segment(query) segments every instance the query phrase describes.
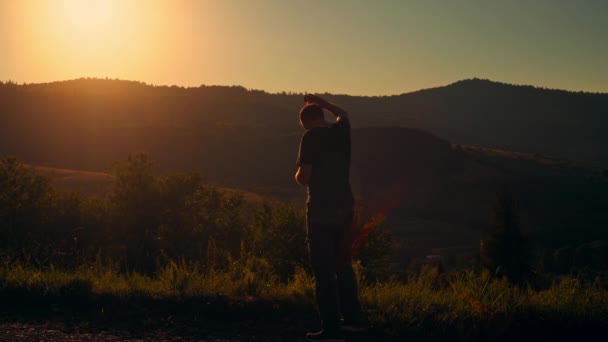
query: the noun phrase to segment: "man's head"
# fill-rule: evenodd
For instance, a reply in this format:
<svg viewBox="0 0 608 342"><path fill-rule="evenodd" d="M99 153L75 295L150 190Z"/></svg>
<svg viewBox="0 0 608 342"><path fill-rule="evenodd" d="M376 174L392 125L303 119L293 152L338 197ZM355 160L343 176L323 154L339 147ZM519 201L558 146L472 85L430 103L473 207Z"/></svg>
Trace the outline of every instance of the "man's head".
<svg viewBox="0 0 608 342"><path fill-rule="evenodd" d="M304 129L308 130L315 127L324 125L325 121L323 109L319 106L315 104L306 104L300 111L299 115L300 119L300 123Z"/></svg>

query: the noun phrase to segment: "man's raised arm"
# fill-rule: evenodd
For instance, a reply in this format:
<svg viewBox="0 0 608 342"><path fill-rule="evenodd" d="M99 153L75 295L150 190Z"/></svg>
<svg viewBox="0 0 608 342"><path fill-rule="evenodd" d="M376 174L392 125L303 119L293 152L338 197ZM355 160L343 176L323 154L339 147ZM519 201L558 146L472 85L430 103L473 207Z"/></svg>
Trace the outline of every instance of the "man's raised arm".
<svg viewBox="0 0 608 342"><path fill-rule="evenodd" d="M338 106L325 100L318 96L310 94L306 94L303 99L308 103L312 103L317 105L331 112L337 119L338 122L342 118L348 118L348 115L346 111Z"/></svg>

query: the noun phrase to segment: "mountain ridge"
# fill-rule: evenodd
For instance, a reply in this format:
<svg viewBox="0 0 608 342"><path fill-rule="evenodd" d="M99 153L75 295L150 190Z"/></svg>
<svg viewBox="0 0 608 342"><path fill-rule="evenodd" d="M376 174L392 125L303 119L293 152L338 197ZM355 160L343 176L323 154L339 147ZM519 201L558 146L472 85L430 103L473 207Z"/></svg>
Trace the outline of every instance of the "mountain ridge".
<svg viewBox="0 0 608 342"><path fill-rule="evenodd" d="M71 83L84 81L95 82L106 82L137 86L142 86L156 88L173 88L190 90L204 88L219 88L236 89L254 92L260 92L271 95L291 94L296 95L303 95L306 93L286 90L272 92L256 88L248 88L239 84L231 85L222 85L202 84L198 86L188 86L148 83L143 81L113 78L87 77L78 78L46 82L17 83L11 80L4 81L0 80L0 85L33 86L43 86L66 85ZM608 95L608 92L595 92L583 90L571 90L560 88L553 88L529 84L511 83L472 76L468 78L461 79L447 84L433 86L396 94L368 95L355 95L342 93L320 92L312 92L316 94L322 94L334 96L359 97L366 98L375 98L398 97L411 94L445 88L463 86L474 84L489 86L509 86L514 87L567 93L595 95Z"/></svg>

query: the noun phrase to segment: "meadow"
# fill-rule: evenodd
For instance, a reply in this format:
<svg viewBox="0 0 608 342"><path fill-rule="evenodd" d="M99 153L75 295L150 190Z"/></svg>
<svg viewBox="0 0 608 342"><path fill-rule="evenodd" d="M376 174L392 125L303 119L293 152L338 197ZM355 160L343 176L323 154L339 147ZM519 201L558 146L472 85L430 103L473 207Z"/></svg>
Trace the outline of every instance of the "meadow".
<svg viewBox="0 0 608 342"><path fill-rule="evenodd" d="M239 192L222 190L207 183L196 173L159 175L152 172L152 162L144 155L133 155L116 165L106 193L95 197L58 189L49 178L13 158L4 158L0 164L1 197L0 289L1 313L4 320L57 320L80 326L134 332L145 339L160 330L188 338L203 338L210 335L239 339L297 339L317 325L314 303L314 282L308 265L302 210L290 204L267 201L246 201ZM489 269L480 263L465 269L446 270L431 264L403 273L392 273L386 262L389 249L380 220L365 228L372 231L355 263L363 306L370 330L361 337L374 339L464 340L542 339L567 340L584 335L593 340L603 338L608 326L608 295L604 274L551 274L532 269L526 280L514 281L498 269Z"/></svg>

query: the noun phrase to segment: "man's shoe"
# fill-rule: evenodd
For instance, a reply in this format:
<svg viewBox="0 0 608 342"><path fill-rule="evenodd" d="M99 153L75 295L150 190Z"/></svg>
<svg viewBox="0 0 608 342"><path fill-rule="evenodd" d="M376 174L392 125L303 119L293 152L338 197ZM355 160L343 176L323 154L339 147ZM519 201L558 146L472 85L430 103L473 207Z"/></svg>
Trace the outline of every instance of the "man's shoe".
<svg viewBox="0 0 608 342"><path fill-rule="evenodd" d="M332 332L325 330L321 330L321 331L314 333L307 333L305 337L307 341L315 341L336 342L340 342L345 341L344 337L343 336L340 332Z"/></svg>
<svg viewBox="0 0 608 342"><path fill-rule="evenodd" d="M349 333L360 333L365 331L366 329L360 322L356 321L350 321L340 320L340 328L342 332Z"/></svg>

